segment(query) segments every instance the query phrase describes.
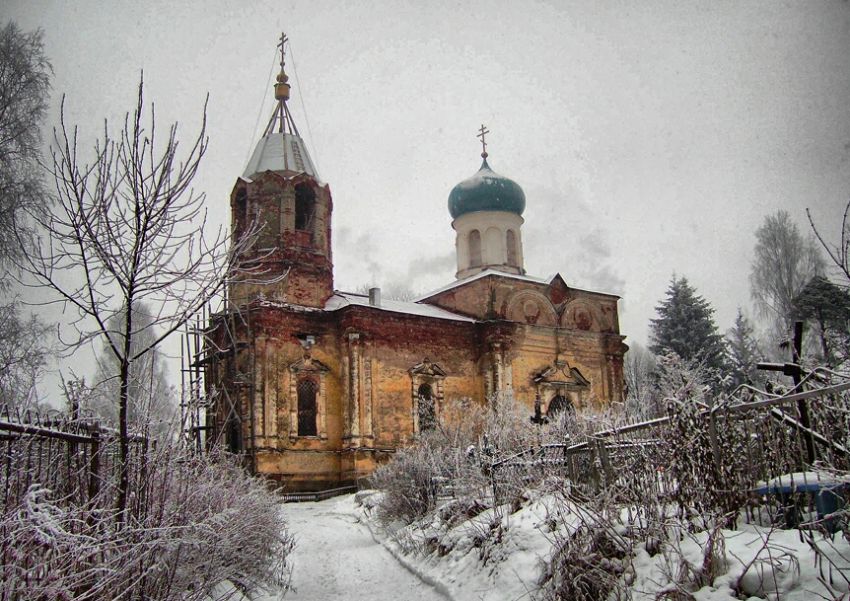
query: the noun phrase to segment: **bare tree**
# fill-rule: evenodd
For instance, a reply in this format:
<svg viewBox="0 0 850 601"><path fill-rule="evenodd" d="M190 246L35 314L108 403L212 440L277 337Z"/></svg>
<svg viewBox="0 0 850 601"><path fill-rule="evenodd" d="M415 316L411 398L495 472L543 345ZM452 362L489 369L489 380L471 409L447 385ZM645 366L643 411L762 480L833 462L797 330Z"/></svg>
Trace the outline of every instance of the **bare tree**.
<svg viewBox="0 0 850 601"><path fill-rule="evenodd" d="M37 408L37 401L34 397L35 387L43 371L50 348L48 328L32 316L27 320L21 318L18 307L13 303L0 305L0 403L21 411L30 408Z"/></svg>
<svg viewBox="0 0 850 601"><path fill-rule="evenodd" d="M177 392L169 382L164 353L155 347L130 364L128 392L128 427L138 432L161 439L172 433L172 427L176 424ZM103 347L97 358L97 367L87 408L101 419L113 424L118 424L118 408L114 401L118 395L120 365L108 347L108 343L103 343ZM139 349L150 346L157 336L157 330L144 326L151 320L150 309L145 303L139 302L132 308L133 320L137 328L137 334L131 341L131 355L135 355ZM117 339L113 341L117 346L122 346L123 326L123 314L113 317L108 324L109 328L108 335Z"/></svg>
<svg viewBox="0 0 850 601"><path fill-rule="evenodd" d="M654 354L638 343L630 343L630 347L624 358L624 374L627 390L627 407L630 413L644 417L657 411L655 406L656 386L654 374L656 367L656 360Z"/></svg>
<svg viewBox="0 0 850 601"><path fill-rule="evenodd" d="M8 22L0 31L0 291L9 292L9 272L25 253L30 241L30 224L26 214L41 212L47 203L40 164L42 138L40 129L49 98L51 67L44 53L42 30L24 32L13 22ZM51 347L49 329L33 316L22 316L17 302L8 301L0 307L0 403L20 410L30 408L38 403L34 396L35 386L44 368Z"/></svg>
<svg viewBox="0 0 850 601"><path fill-rule="evenodd" d="M44 53L43 34L41 30L23 33L14 22L9 22L0 31L0 267L7 269L23 252L19 243L28 239L25 214L42 209L46 202L39 162L42 140L40 126L47 110L52 69Z"/></svg>
<svg viewBox="0 0 850 601"><path fill-rule="evenodd" d="M755 257L752 264L750 277L751 295L761 316L771 320L774 326L774 334L781 339L789 334L794 318L794 299L811 278L824 272L825 264L813 239L805 239L786 211L780 211L768 216L756 232Z"/></svg>
<svg viewBox="0 0 850 601"><path fill-rule="evenodd" d="M837 244L829 244L815 225L810 209L806 208L806 213L811 227L817 239L830 259L834 264L844 275L850 284L850 220L847 219L850 214L850 201L848 201L844 211L841 224L840 239Z"/></svg>
<svg viewBox="0 0 850 601"><path fill-rule="evenodd" d="M62 342L73 348L99 337L117 365L117 400L121 466L116 506L122 516L127 504L128 413L134 364L185 323L224 288L228 276L235 273L239 254L255 240L257 227L251 227L237 240L232 240L220 227L209 233L203 195L190 187L207 147L205 105L201 129L182 156L178 152L177 123L171 125L162 140L156 136L155 111L151 104L149 121L144 122L143 82L139 82L136 107L126 116L120 132L113 137L106 122L102 136L95 144L90 164L79 155L77 128L69 129L64 120L64 99L59 129L55 131L52 164L56 201L50 215L38 221L44 233L26 262L26 271L56 296L49 302L59 302L76 313L74 338ZM137 320L133 309L143 302L149 309L149 319ZM144 344L133 343L153 331Z"/></svg>

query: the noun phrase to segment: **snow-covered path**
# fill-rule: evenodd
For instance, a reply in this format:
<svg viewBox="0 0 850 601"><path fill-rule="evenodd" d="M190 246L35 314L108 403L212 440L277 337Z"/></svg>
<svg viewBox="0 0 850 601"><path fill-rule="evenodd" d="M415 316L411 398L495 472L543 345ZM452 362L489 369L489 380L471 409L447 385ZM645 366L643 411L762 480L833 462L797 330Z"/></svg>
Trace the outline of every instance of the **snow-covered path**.
<svg viewBox="0 0 850 601"><path fill-rule="evenodd" d="M284 505L284 512L291 531L296 536L296 547L292 555L294 590L285 596L287 600L324 601L367 599L371 601L398 601L402 600L445 601L443 596L405 569L392 555L373 539L367 528L358 522L351 509L351 497L343 497L315 503L292 503Z"/></svg>

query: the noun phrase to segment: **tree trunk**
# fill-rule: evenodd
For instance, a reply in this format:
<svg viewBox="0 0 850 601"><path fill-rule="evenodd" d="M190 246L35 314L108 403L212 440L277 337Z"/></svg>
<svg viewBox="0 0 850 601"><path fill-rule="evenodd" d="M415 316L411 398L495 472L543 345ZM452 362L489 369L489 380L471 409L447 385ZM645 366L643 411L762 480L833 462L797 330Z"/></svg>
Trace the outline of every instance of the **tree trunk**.
<svg viewBox="0 0 850 601"><path fill-rule="evenodd" d="M119 479L117 501L118 521L123 523L127 505L127 500L129 484L129 444L128 421L130 362L132 323L132 298L128 298L126 302L126 314L122 355L119 359L120 363L119 378L120 385L119 400Z"/></svg>

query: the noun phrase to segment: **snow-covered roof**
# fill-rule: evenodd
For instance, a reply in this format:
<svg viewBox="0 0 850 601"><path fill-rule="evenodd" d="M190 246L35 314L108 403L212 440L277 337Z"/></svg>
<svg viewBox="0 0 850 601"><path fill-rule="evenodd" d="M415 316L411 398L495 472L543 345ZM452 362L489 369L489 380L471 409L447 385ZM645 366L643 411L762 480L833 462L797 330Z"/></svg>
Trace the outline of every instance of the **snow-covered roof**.
<svg viewBox="0 0 850 601"><path fill-rule="evenodd" d="M457 280L435 290L429 292L414 299L414 302L419 303L441 293L491 275L506 278L547 285L551 283L559 274L553 274L545 278L507 273L494 269L487 269L483 271L463 279ZM619 295L613 293L589 290L570 286L571 289L598 295L617 297L619 298Z"/></svg>
<svg viewBox="0 0 850 601"><path fill-rule="evenodd" d="M440 288L418 297L413 301L418 303L424 300L456 287L470 283L482 278L492 275L513 279L541 284L548 284L554 276L547 279L508 273L492 269L487 269L478 273L468 277L454 281Z"/></svg>
<svg viewBox="0 0 850 601"><path fill-rule="evenodd" d="M253 175L267 171L288 172L292 174L306 174L318 180L318 175L309 155L304 141L299 137L293 134L280 132L273 132L264 136L259 140L243 174L244 178L251 179Z"/></svg>
<svg viewBox="0 0 850 601"><path fill-rule="evenodd" d="M444 309L434 306L411 301L402 301L382 299L379 306L370 305L368 295L336 291L325 304L325 310L330 311L338 310L350 305L367 306L377 310L387 311L418 316L466 322L475 322L475 319L453 313Z"/></svg>

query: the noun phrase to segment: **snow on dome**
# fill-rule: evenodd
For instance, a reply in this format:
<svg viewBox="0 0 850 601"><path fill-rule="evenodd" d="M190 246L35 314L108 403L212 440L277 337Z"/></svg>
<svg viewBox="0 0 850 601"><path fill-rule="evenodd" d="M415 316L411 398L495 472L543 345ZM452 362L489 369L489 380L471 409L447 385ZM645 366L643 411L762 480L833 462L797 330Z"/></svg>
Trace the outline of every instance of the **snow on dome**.
<svg viewBox="0 0 850 601"><path fill-rule="evenodd" d="M505 211L522 215L525 207L525 196L523 190L517 183L510 179L493 172L485 158L477 173L456 185L449 194L448 205L451 216L456 218L464 214L479 211Z"/></svg>

